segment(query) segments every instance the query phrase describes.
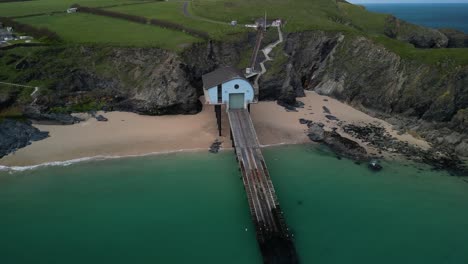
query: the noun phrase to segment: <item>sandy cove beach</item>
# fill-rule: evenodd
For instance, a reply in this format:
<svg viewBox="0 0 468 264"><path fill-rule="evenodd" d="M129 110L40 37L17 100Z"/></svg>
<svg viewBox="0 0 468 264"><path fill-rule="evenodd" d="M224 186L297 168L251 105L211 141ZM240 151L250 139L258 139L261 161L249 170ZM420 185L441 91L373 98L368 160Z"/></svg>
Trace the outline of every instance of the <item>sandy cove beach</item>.
<svg viewBox="0 0 468 264"><path fill-rule="evenodd" d="M211 144L217 139L223 142L223 148L231 148L231 142L229 136L229 126L227 115L223 113L223 135L219 138L213 106L205 105L203 110L199 114L193 115L158 116L146 116L125 112L108 112L102 114L110 121L104 122L99 122L92 118L80 123L68 126L35 124L41 131L50 131L50 137L44 140L36 142L5 157L0 160L0 165L7 166L26 166L42 164L49 162L73 160L87 157L106 156L127 156L190 150L208 151ZM334 99L311 92L306 92L306 97L298 99L304 103L304 108L298 108L296 112L289 112L275 102L261 102L251 106L251 114L261 145L294 144L310 142L306 134L308 128L298 121L302 118L325 124L325 129L330 130L334 127L338 127L335 121L331 121L326 118L322 108L326 106L334 116L347 123L362 124L374 123L385 127L388 132L400 140L426 148L430 147L427 142L417 139L408 134L398 135L387 122L374 118ZM371 154L378 150L366 147ZM342 136L351 137L344 132Z"/></svg>

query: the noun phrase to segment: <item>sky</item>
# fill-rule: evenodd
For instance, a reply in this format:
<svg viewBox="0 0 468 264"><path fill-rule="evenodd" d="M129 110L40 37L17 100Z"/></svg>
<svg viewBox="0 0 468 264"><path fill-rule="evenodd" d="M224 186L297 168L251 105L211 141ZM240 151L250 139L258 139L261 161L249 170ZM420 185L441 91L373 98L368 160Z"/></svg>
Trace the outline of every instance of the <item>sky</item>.
<svg viewBox="0 0 468 264"><path fill-rule="evenodd" d="M355 3L468 3L468 0L347 0L348 2Z"/></svg>

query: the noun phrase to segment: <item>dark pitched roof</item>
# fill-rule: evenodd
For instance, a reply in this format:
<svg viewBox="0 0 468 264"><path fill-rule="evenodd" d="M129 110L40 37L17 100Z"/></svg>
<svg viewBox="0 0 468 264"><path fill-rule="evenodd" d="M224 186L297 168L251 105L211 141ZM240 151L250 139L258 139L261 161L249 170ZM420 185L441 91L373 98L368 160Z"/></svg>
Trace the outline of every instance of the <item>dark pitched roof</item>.
<svg viewBox="0 0 468 264"><path fill-rule="evenodd" d="M240 78L245 79L245 78L241 71L233 67L221 67L209 73L205 74L202 76L203 84L204 88L207 89L214 87L220 84L224 83L233 79Z"/></svg>

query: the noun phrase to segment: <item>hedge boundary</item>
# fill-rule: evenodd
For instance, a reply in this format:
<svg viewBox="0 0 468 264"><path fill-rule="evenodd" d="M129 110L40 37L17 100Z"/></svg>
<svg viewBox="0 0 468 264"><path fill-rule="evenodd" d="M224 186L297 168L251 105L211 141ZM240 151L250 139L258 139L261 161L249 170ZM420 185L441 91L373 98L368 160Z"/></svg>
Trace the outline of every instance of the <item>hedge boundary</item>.
<svg viewBox="0 0 468 264"><path fill-rule="evenodd" d="M180 24L168 21L156 19L149 19L145 17L133 15L96 8L88 7L75 4L71 7L77 8L78 12L87 13L95 15L105 16L113 18L120 19L142 24L147 24L169 29L180 31L194 36L206 40L210 39L209 33L203 31L189 28Z"/></svg>

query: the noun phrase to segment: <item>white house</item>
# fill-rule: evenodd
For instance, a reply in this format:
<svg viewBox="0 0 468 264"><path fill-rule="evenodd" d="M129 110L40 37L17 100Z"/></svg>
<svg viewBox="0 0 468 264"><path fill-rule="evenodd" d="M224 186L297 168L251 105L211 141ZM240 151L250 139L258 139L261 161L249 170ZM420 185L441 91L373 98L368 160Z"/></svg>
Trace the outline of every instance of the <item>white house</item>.
<svg viewBox="0 0 468 264"><path fill-rule="evenodd" d="M68 14L72 13L76 13L77 12L77 8L69 8L67 9L67 13L70 13Z"/></svg>
<svg viewBox="0 0 468 264"><path fill-rule="evenodd" d="M240 71L232 67L223 67L202 76L205 99L207 104L216 105L226 105L227 110L232 109L237 109L248 108L249 104L257 102L255 90L251 83L248 81Z"/></svg>
<svg viewBox="0 0 468 264"><path fill-rule="evenodd" d="M281 19L277 19L273 21L272 20L271 26L274 27L281 27L282 23Z"/></svg>

